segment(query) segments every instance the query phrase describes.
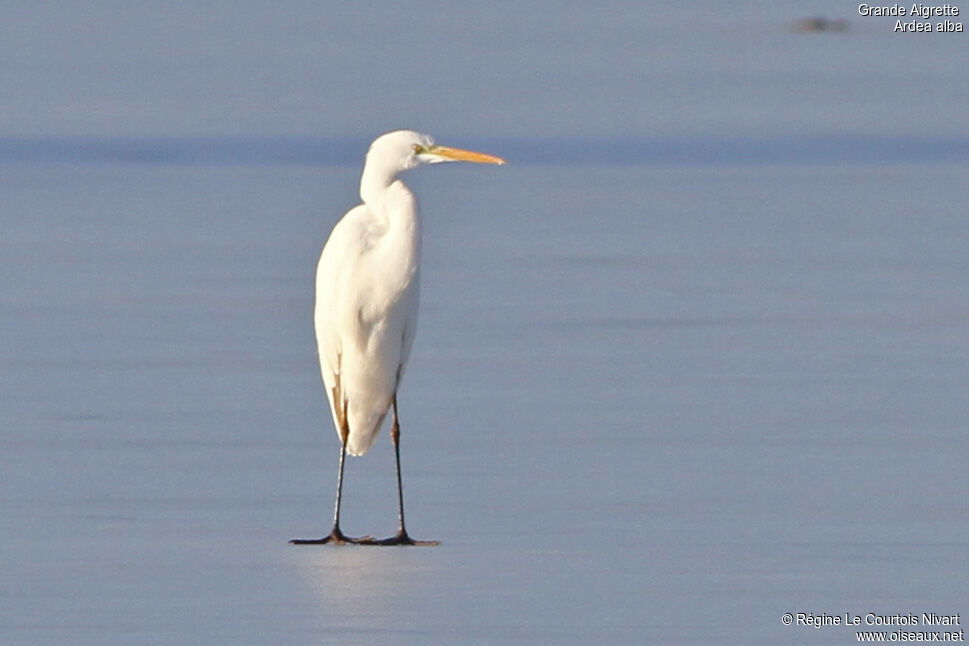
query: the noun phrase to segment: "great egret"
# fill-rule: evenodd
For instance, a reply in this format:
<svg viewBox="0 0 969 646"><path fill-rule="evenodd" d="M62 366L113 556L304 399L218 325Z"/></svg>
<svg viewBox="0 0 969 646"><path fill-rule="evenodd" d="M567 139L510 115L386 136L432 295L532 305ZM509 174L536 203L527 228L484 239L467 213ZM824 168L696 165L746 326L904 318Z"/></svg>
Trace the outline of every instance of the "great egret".
<svg viewBox="0 0 969 646"><path fill-rule="evenodd" d="M422 164L455 161L502 164L506 161L495 156L436 145L430 136L402 129L377 137L367 154L360 185L361 204L353 208L335 225L323 250L317 267L315 325L322 376L341 447L333 527L329 535L320 539L293 539L294 544L352 543L372 545L434 545L434 541L414 541L405 530L400 461L397 391L414 341L418 308L421 231L416 198L397 175ZM345 537L340 528L340 512L345 456L361 456L369 450L391 405L393 409L391 436L395 450L399 516L397 535L384 540Z"/></svg>

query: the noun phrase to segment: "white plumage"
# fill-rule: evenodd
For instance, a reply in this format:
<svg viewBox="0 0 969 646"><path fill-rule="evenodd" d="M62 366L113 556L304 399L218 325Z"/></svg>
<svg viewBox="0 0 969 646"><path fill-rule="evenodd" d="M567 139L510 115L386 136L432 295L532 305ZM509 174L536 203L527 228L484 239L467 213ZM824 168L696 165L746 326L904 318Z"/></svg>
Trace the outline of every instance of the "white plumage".
<svg viewBox="0 0 969 646"><path fill-rule="evenodd" d="M347 409L349 432L346 451L355 457L364 454L371 446L390 405L407 362L415 335L418 307L421 236L416 200L404 184L397 179L386 191L387 199L375 205L363 204L354 208L336 225L322 253L317 270L315 324L322 375L338 435L341 431L343 406Z"/></svg>
<svg viewBox="0 0 969 646"><path fill-rule="evenodd" d="M323 250L317 267L315 325L322 376L336 429L342 445L334 528L330 537L311 542L348 541L339 531L339 511L343 469L343 452L358 456L369 451L390 408L394 406L393 438L396 450L400 512L400 537L407 538L403 523L403 506L400 478L396 394L411 351L416 329L420 283L421 229L416 197L397 176L401 172L425 163L456 161L503 164L504 160L489 155L436 145L430 136L404 130L386 134L374 140L367 155L360 186L361 204L350 210L335 226ZM374 543L372 539L353 539L357 542Z"/></svg>

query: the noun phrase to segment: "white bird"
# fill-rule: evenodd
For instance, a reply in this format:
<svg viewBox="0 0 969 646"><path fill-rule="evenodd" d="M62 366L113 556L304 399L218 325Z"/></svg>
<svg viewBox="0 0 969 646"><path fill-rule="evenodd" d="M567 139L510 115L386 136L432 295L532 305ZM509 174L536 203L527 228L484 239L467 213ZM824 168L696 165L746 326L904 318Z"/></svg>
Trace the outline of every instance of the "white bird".
<svg viewBox="0 0 969 646"><path fill-rule="evenodd" d="M294 539L293 544L341 543L407 545L437 544L432 541L413 541L405 530L400 464L397 392L408 360L415 335L418 311L421 228L416 198L397 174L427 163L455 161L502 164L506 161L494 156L437 145L430 136L403 129L377 137L367 154L360 185L361 204L350 210L334 227L319 259L316 281L315 327L322 376L341 447L333 527L329 535L320 539ZM391 406L394 411L390 437L394 443L398 492L399 526L396 536L383 540L347 537L340 530L340 511L345 455L361 456L370 449Z"/></svg>

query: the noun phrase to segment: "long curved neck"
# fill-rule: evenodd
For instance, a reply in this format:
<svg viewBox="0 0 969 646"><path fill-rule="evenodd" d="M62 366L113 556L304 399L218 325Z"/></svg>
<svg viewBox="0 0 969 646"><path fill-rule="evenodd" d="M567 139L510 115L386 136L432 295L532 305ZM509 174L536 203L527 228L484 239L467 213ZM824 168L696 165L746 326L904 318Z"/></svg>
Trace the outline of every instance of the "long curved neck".
<svg viewBox="0 0 969 646"><path fill-rule="evenodd" d="M375 159L368 156L361 179L360 190L361 198L373 214L386 222L386 228L381 236L385 244L403 254L402 259L405 264L412 262L416 264L420 255L421 231L418 204L415 196L397 176L402 170L395 165L380 162L379 158Z"/></svg>
<svg viewBox="0 0 969 646"><path fill-rule="evenodd" d="M360 197L365 204L378 208L389 187L395 180L400 170L396 165L374 157L368 154L365 163L360 184Z"/></svg>

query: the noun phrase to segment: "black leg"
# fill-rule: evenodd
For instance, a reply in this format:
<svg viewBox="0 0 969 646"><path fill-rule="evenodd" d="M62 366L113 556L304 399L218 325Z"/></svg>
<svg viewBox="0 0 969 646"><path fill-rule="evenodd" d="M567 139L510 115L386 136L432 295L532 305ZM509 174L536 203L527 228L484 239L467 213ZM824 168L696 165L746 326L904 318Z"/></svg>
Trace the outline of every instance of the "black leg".
<svg viewBox="0 0 969 646"><path fill-rule="evenodd" d="M340 544L346 543L363 544L372 544L375 540L369 536L354 538L345 536L340 529L340 516L343 480L347 441L349 433L346 415L346 404L344 404L341 433L341 450L339 462L338 479L334 515L333 528L328 536L318 539L294 539L289 542L296 545L323 544L329 543Z"/></svg>
<svg viewBox="0 0 969 646"><path fill-rule="evenodd" d="M395 393L392 400L393 408L393 423L391 429L391 437L394 445L397 483L399 518L399 526L397 534L393 537L375 542L381 545L406 545L429 546L438 545L439 541L416 541L410 538L405 527L404 511L399 441L400 433L397 402Z"/></svg>

